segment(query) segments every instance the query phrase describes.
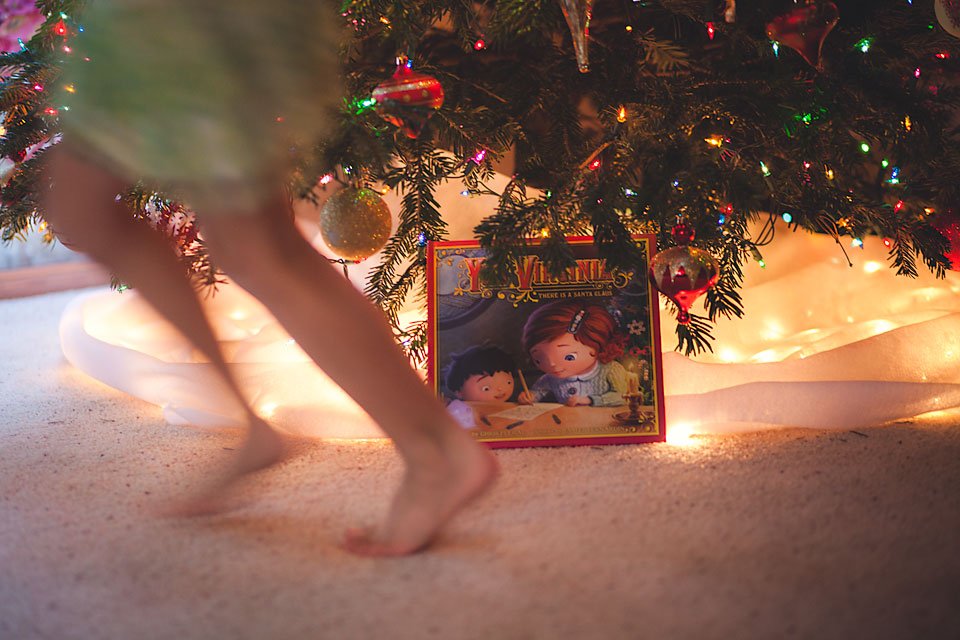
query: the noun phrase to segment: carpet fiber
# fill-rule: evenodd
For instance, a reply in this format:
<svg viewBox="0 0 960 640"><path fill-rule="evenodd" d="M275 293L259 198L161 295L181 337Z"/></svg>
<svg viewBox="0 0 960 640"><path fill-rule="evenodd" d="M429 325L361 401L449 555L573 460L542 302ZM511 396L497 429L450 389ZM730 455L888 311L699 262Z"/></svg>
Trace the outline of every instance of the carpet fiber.
<svg viewBox="0 0 960 640"><path fill-rule="evenodd" d="M153 515L168 499L180 495L228 460L240 434L169 426L154 407L93 381L63 362L57 339L59 314L75 292L0 302L0 403L0 636L3 640L170 638L550 638L724 638L957 638L960 630L960 412L944 413L852 432L791 429L695 438L689 446L656 445L498 450L503 476L490 494L456 520L428 553L397 559L353 558L338 547L344 527L379 520L402 470L389 441L303 441L300 456L251 479L239 492L236 510L212 518L170 519Z"/></svg>

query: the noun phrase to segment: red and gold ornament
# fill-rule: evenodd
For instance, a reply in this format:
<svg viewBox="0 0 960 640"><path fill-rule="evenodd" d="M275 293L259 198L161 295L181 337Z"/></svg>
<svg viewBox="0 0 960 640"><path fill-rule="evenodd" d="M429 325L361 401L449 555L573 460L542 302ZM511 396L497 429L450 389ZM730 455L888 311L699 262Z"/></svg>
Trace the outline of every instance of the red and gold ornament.
<svg viewBox="0 0 960 640"><path fill-rule="evenodd" d="M944 255L951 263L950 270L960 271L960 214L954 210L948 209L935 215L931 222L936 229L949 241L950 245Z"/></svg>
<svg viewBox="0 0 960 640"><path fill-rule="evenodd" d="M397 59L397 67L392 77L376 87L372 94L376 111L381 117L400 128L411 138L418 137L428 120L443 103L444 91L439 81L434 77L413 71L409 60L402 57Z"/></svg>
<svg viewBox="0 0 960 640"><path fill-rule="evenodd" d="M692 227L684 223L678 223L672 231L675 240L681 244L657 253L652 257L649 272L649 277L656 288L679 307L679 311L677 319L680 324L690 323L689 309L699 296L716 283L719 277L719 265L716 259L707 251L694 247L686 246L686 243L693 240L694 234Z"/></svg>
<svg viewBox="0 0 960 640"><path fill-rule="evenodd" d="M814 68L820 69L820 56L823 42L828 34L838 22L840 14L835 3L816 0L808 0L806 4L786 14L775 19L767 25L767 35L770 39L795 50Z"/></svg>

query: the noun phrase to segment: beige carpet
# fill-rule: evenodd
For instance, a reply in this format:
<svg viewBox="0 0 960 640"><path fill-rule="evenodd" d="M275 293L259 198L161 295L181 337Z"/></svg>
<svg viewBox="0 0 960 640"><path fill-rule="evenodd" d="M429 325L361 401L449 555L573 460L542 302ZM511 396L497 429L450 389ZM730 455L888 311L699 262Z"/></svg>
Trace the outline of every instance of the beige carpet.
<svg viewBox="0 0 960 640"><path fill-rule="evenodd" d="M382 514L401 468L388 442L315 441L303 444L303 456L257 477L243 490L241 507L227 515L187 521L152 517L152 509L228 459L237 435L167 426L156 408L90 380L62 361L57 340L58 316L73 292L0 302L0 597L0 636L3 640L177 638L550 638L725 638L958 638L960 629L960 412L851 432L794 429L698 438L693 446L654 445L497 451L504 475L492 493L456 521L431 552L407 558L379 560L351 557L336 546L345 525L372 523Z"/></svg>

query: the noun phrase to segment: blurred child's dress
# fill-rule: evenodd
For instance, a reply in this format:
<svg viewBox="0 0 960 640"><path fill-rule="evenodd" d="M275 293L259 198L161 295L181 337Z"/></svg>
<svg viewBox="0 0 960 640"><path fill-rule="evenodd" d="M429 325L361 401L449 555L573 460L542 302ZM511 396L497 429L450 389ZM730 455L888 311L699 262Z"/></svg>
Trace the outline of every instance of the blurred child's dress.
<svg viewBox="0 0 960 640"><path fill-rule="evenodd" d="M249 211L262 203L288 168L291 145L310 145L329 128L340 97L337 75L338 26L326 3L312 0L96 0L80 18L85 31L69 41L73 51L66 55L61 103L69 107L60 114L68 140L81 142L89 159L132 182L142 178L166 190L200 211Z"/></svg>

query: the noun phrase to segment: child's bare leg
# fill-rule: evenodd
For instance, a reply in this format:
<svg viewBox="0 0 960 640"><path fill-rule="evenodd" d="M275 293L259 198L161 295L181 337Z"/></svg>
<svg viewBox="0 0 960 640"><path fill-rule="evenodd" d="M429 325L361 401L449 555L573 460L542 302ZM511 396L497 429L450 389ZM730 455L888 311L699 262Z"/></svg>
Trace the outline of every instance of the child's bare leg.
<svg viewBox="0 0 960 640"><path fill-rule="evenodd" d="M446 520L489 485L497 471L493 456L454 422L422 382L395 341L384 315L332 267L295 229L284 199L277 197L273 206L242 224L216 215L204 217L204 236L212 255L234 280L262 301L311 357L378 422L395 443L408 468L385 524L374 535L351 534L346 542L349 549L359 553L392 555L413 552L428 544Z"/></svg>
<svg viewBox="0 0 960 640"><path fill-rule="evenodd" d="M214 507L217 490L223 489L239 476L269 465L281 456L282 444L278 435L252 412L225 364L215 337L203 312L194 289L170 247L157 232L132 218L125 206L115 200L115 196L127 187L122 180L76 157L65 145L52 150L51 170L54 186L47 203L47 217L53 229L67 244L89 255L129 283L162 315L175 326L207 357L223 378L229 390L245 408L250 424L247 441L231 469L200 499L191 504L190 509L205 509Z"/></svg>

